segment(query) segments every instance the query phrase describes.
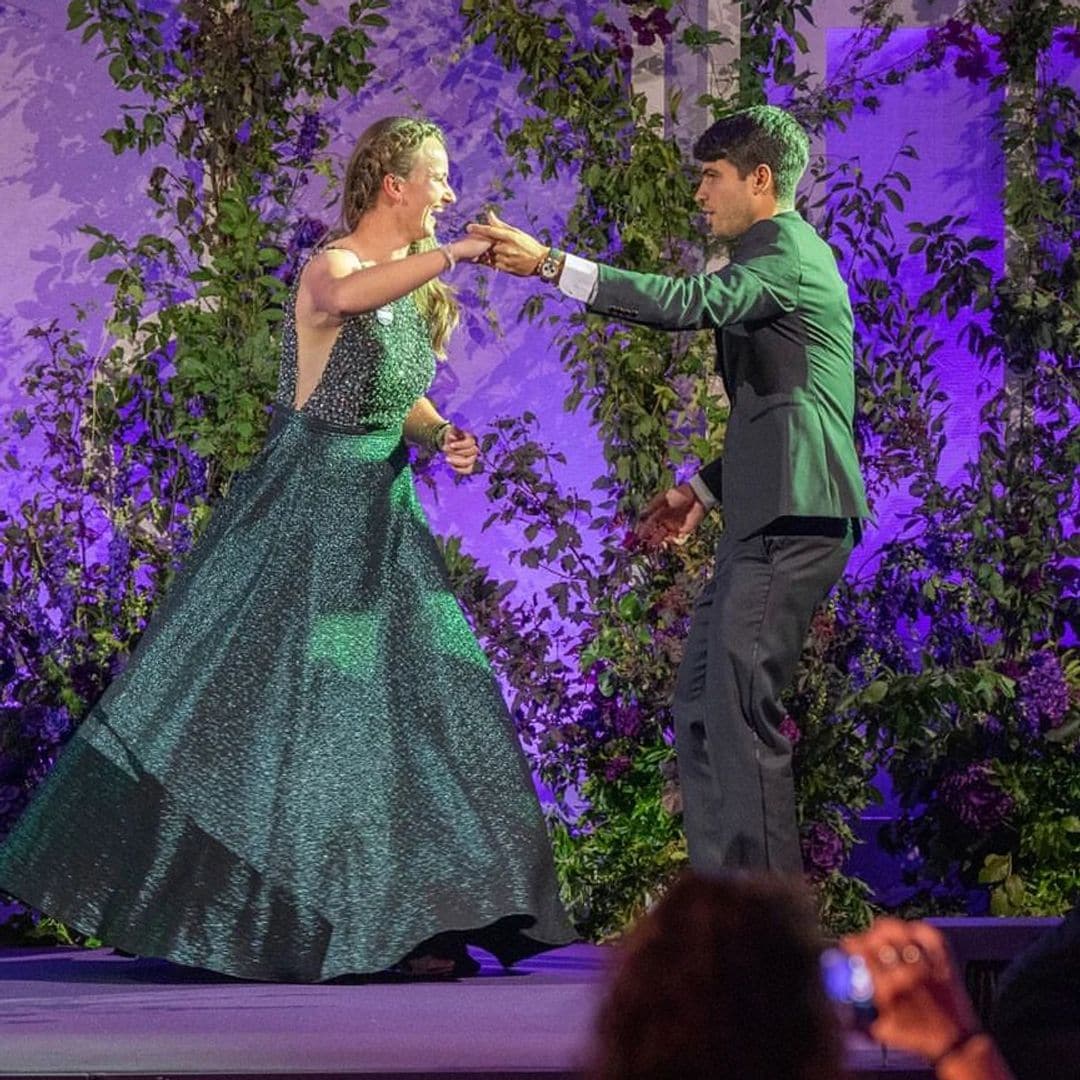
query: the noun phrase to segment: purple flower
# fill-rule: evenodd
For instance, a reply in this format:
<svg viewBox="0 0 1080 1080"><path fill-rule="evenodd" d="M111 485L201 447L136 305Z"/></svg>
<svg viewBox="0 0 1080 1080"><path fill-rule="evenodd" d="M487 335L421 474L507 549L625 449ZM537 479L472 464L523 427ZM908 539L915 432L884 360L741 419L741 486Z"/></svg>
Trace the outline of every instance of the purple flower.
<svg viewBox="0 0 1080 1080"><path fill-rule="evenodd" d="M296 141L295 148L295 156L300 164L306 164L311 161L318 146L322 127L321 119L317 112L309 111L304 114Z"/></svg>
<svg viewBox="0 0 1080 1080"><path fill-rule="evenodd" d="M604 764L603 771L604 779L609 782L615 782L625 775L631 769L631 761L629 757L625 755L617 755L607 760Z"/></svg>
<svg viewBox="0 0 1080 1080"><path fill-rule="evenodd" d="M646 46L652 45L657 38L666 42L674 28L668 19L665 11L661 8L657 7L646 16L631 16L629 21L639 44Z"/></svg>
<svg viewBox="0 0 1080 1080"><path fill-rule="evenodd" d="M938 794L943 805L958 818L961 823L974 831L982 833L990 831L1002 822L1014 807L1013 799L995 783L989 762L970 762L963 768L947 775L939 785Z"/></svg>
<svg viewBox="0 0 1080 1080"><path fill-rule="evenodd" d="M1030 731L1035 732L1060 727L1064 721L1070 706L1070 693L1058 657L1053 651L1045 650L1033 655L1028 659L1027 668L1018 680L1018 696L1021 714Z"/></svg>
<svg viewBox="0 0 1080 1080"><path fill-rule="evenodd" d="M801 840L802 854L807 873L813 881L819 881L841 868L845 858L845 847L843 839L833 828L822 822L814 822L803 833Z"/></svg>
<svg viewBox="0 0 1080 1080"><path fill-rule="evenodd" d="M633 739L639 735L642 725L642 719L639 706L635 703L615 710L613 726L616 736Z"/></svg>
<svg viewBox="0 0 1080 1080"><path fill-rule="evenodd" d="M179 565L184 555L192 548L193 536L191 528L186 522L182 522L172 529L172 553L175 567Z"/></svg>
<svg viewBox="0 0 1080 1080"><path fill-rule="evenodd" d="M109 562L106 583L106 590L114 602L118 602L123 593L123 585L129 571L129 565L131 553L130 544L126 536L120 533L115 533L109 543L108 548Z"/></svg>
<svg viewBox="0 0 1080 1080"><path fill-rule="evenodd" d="M137 260L141 271L144 284L154 284L160 282L164 277L164 271L162 266L158 259L148 256L140 256Z"/></svg>
<svg viewBox="0 0 1080 1080"><path fill-rule="evenodd" d="M305 252L314 246L326 232L326 226L316 218L304 217L298 221L293 231L290 247L301 252Z"/></svg>
<svg viewBox="0 0 1080 1080"><path fill-rule="evenodd" d="M609 22L604 24L600 29L609 35L620 59L625 62L631 61L633 57L633 48L627 39L623 31L613 24Z"/></svg>
<svg viewBox="0 0 1080 1080"><path fill-rule="evenodd" d="M610 726L610 718L608 709L603 706L586 708L580 716L580 727L587 737L598 743L605 742L610 739L613 733Z"/></svg>
<svg viewBox="0 0 1080 1080"><path fill-rule="evenodd" d="M62 741L71 729L71 720L66 710L61 708L41 706L29 706L23 711L21 727L24 736L36 742L55 745Z"/></svg>
<svg viewBox="0 0 1080 1080"><path fill-rule="evenodd" d="M250 139L252 127L252 122L250 118L244 121L237 130L235 137L237 142L243 145L248 143Z"/></svg>
<svg viewBox="0 0 1080 1080"><path fill-rule="evenodd" d="M793 747L801 740L802 736L801 732L795 720L789 714L785 714L778 727L779 733L785 737Z"/></svg>
<svg viewBox="0 0 1080 1080"><path fill-rule="evenodd" d="M74 617L78 602L78 591L74 585L65 580L58 583L54 591L54 598L56 606L64 623L69 623Z"/></svg>
<svg viewBox="0 0 1080 1080"><path fill-rule="evenodd" d="M644 46L648 46L654 43L656 36L652 29L649 20L636 16L630 17L630 24L635 33L636 38L638 43Z"/></svg>

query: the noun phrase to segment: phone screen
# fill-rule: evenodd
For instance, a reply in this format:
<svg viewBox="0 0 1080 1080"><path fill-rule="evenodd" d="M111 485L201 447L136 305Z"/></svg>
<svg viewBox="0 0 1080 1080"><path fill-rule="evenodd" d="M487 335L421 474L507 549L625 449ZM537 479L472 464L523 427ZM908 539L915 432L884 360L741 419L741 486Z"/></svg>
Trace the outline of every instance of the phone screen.
<svg viewBox="0 0 1080 1080"><path fill-rule="evenodd" d="M872 977L865 963L861 957L848 954L839 949L833 948L824 951L821 957L822 980L827 996L847 1014L846 1019L856 1026L864 1026L877 1017L873 1002L874 989Z"/></svg>

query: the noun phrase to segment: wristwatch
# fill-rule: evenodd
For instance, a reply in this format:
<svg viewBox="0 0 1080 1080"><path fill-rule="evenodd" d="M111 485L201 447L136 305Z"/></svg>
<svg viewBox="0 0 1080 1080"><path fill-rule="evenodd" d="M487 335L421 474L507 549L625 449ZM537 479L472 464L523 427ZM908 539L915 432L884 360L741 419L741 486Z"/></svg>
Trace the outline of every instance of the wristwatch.
<svg viewBox="0 0 1080 1080"><path fill-rule="evenodd" d="M549 284L556 284L559 278L565 258L564 253L552 247L538 264L536 271L541 280Z"/></svg>

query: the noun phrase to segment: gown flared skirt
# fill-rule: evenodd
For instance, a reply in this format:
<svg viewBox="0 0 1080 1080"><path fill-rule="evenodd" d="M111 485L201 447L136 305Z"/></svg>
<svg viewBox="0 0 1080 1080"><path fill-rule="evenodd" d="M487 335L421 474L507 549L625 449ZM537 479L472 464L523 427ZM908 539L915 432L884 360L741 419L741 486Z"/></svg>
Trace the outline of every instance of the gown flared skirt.
<svg viewBox="0 0 1080 1080"><path fill-rule="evenodd" d="M0 887L69 925L118 947L247 978L307 981L385 970L434 935L457 934L508 963L575 938L559 900L549 842L529 772L495 680L450 588L443 562L419 504L400 431L343 431L286 409L265 449L224 498L122 673L80 727L0 852Z"/></svg>

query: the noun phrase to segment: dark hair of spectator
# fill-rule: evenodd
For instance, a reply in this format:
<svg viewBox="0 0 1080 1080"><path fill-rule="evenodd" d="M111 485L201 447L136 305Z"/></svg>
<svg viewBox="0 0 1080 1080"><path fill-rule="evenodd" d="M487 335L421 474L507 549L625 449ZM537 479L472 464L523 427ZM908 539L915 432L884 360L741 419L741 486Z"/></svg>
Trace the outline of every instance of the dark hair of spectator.
<svg viewBox="0 0 1080 1080"><path fill-rule="evenodd" d="M822 987L819 961L822 945L813 908L801 887L777 877L735 876L714 880L687 875L676 882L652 912L640 920L623 943L613 981L598 1017L595 1050L587 1076L592 1080L833 1080L842 1075L840 1026Z"/></svg>

